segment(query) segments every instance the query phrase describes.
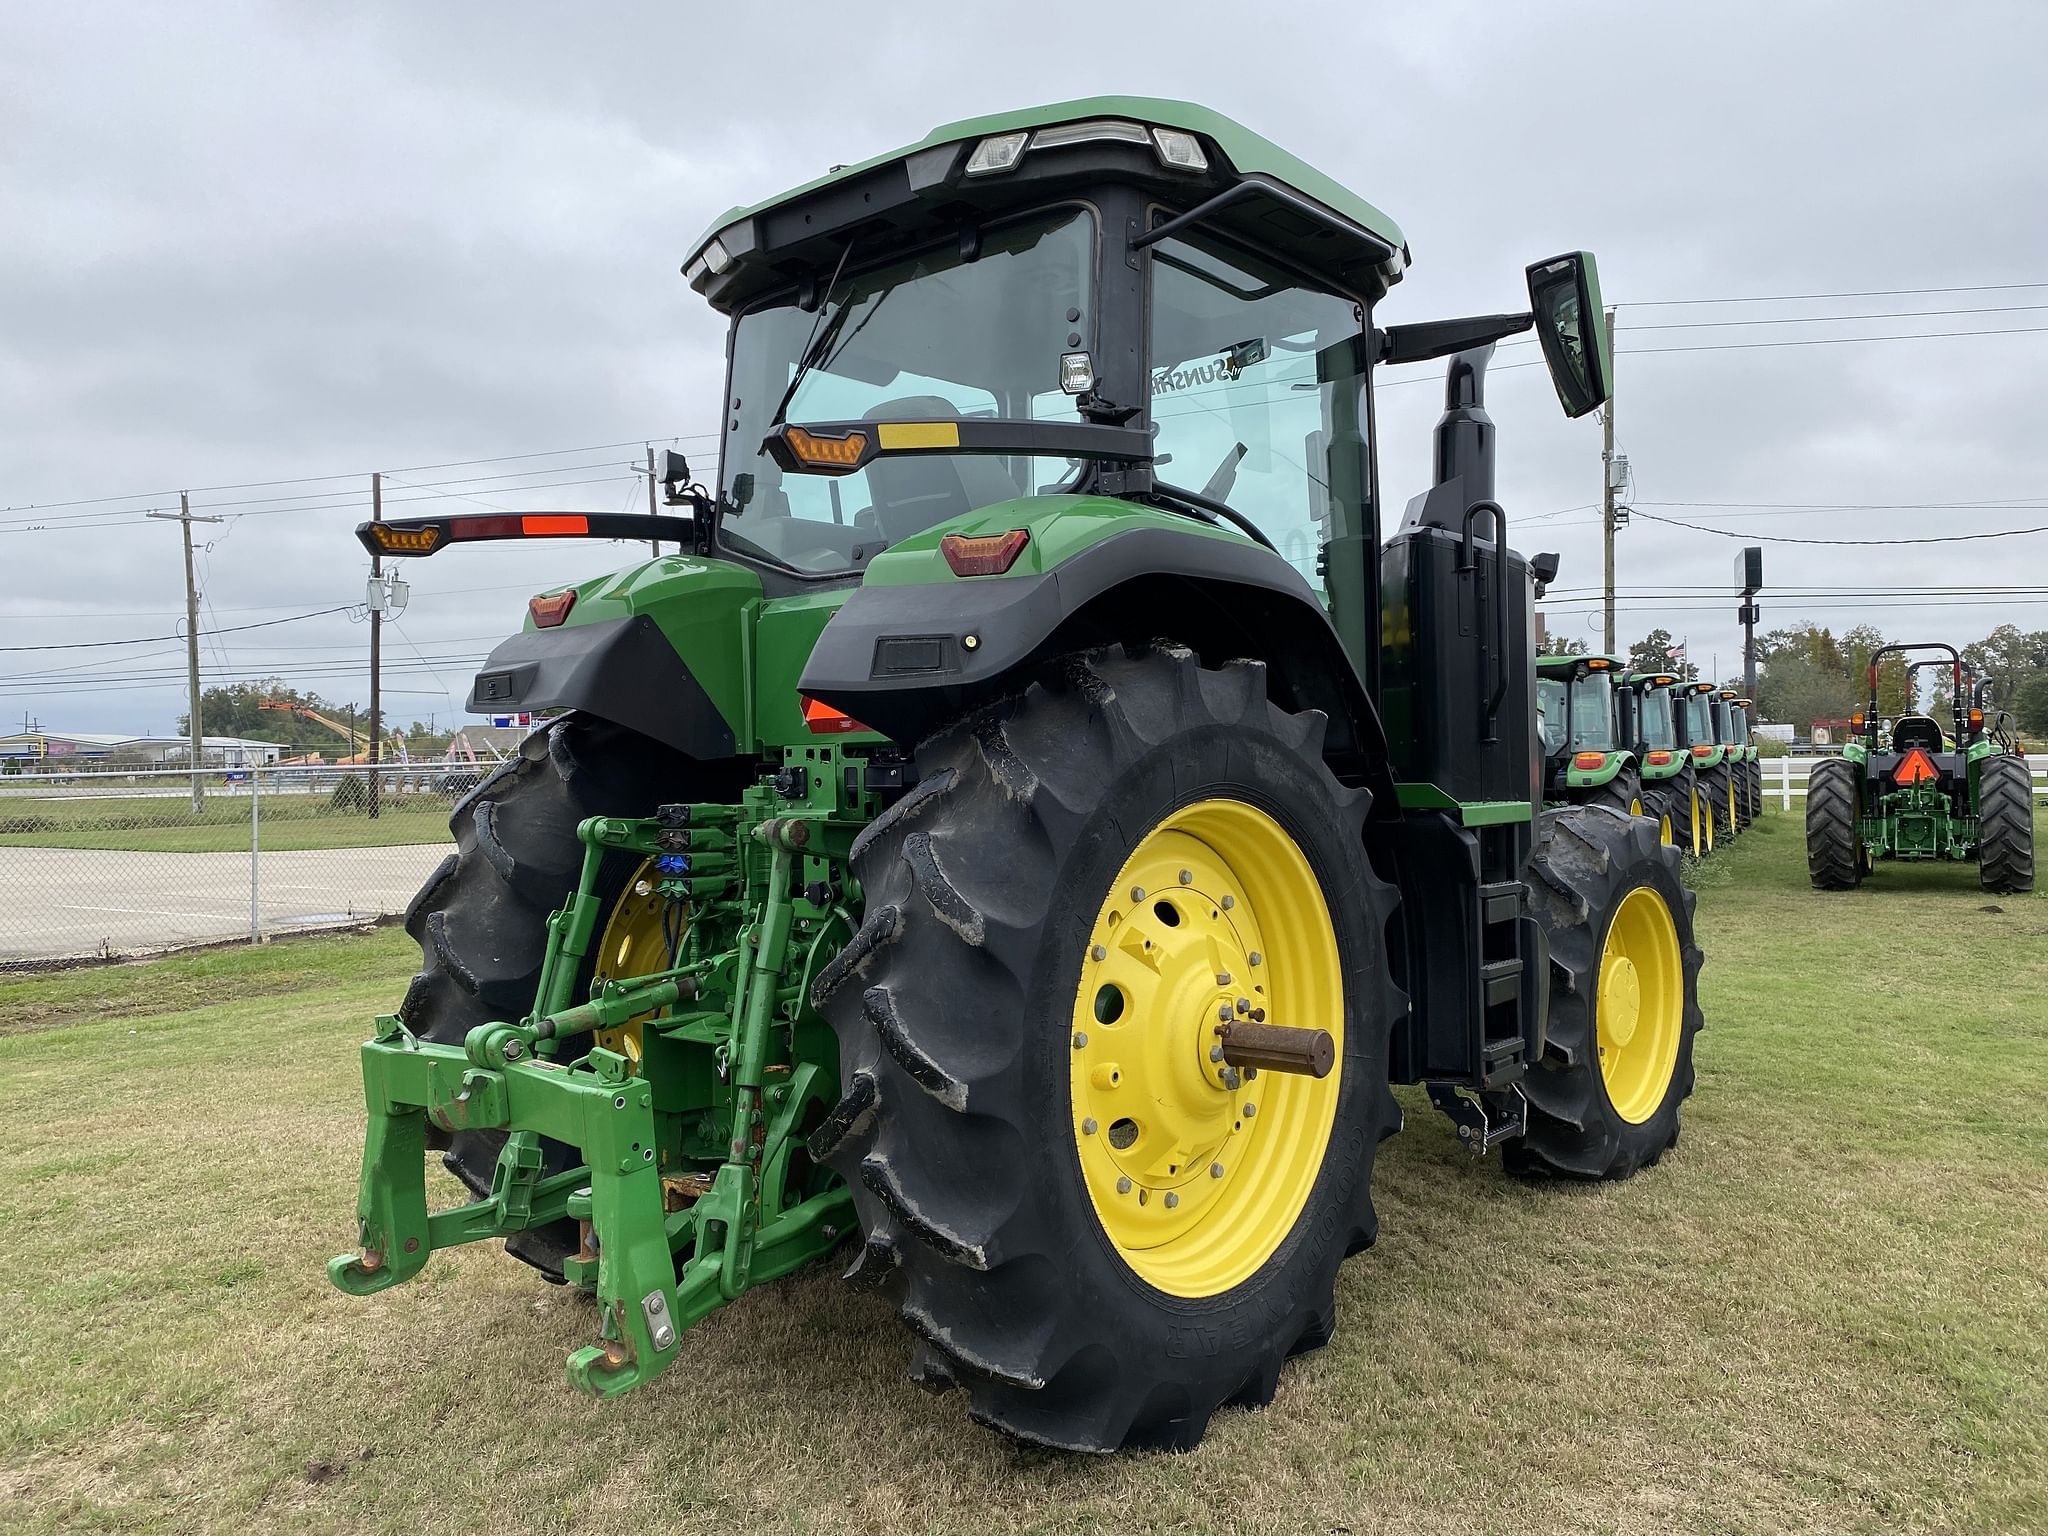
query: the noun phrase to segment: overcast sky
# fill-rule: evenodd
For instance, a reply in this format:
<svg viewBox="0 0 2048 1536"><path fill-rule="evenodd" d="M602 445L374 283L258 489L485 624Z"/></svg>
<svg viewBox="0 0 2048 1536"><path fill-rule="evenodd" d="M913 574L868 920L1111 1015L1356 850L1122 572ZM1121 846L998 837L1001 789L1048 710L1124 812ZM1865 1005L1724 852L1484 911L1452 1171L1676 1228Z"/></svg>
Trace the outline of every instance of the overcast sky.
<svg viewBox="0 0 2048 1536"><path fill-rule="evenodd" d="M1416 264L1378 313L1383 322L1518 307L1523 264L1568 248L1594 248L1622 329L1617 422L1641 512L1778 538L1910 538L2048 525L2048 91L2048 10L2036 5L1215 5L880 6L80 4L0 8L0 647L171 635L183 612L177 529L139 516L189 488L335 474L324 482L205 492L207 629L360 604L366 565L349 534L382 467L393 510L645 506L628 466L649 437L701 449L717 422L722 326L676 275L687 245L717 214L977 112L1109 91L1186 97L1219 108L1332 173L1403 224ZM1767 626L1804 617L1966 642L2004 620L2048 628L2048 535L1936 545L1766 548L1770 589L2039 586L2004 598L1763 598ZM390 713L449 721L475 663L538 587L619 566L626 548L472 549L409 565L411 605L391 643ZM1504 347L1490 396L1518 545L1562 552L1561 589L1598 584L1599 426L1563 421L1546 380ZM183 708L181 646L175 639L126 649L0 651L0 728L167 731ZM1740 664L1728 579L1739 540L1638 519L1619 536L1623 644L1661 622L1728 674ZM210 638L208 678L279 674L333 698L362 698L362 628L343 614ZM1382 484L1395 504L1424 486L1439 386L1399 375L1380 397ZM1965 330L2021 334L1653 354L1645 349ZM2034 284L1987 291L1656 308L1656 301ZM1597 621L1554 606L1551 624L1598 642ZM1824 315L1875 319L1639 329ZM417 468L577 448L548 459Z"/></svg>

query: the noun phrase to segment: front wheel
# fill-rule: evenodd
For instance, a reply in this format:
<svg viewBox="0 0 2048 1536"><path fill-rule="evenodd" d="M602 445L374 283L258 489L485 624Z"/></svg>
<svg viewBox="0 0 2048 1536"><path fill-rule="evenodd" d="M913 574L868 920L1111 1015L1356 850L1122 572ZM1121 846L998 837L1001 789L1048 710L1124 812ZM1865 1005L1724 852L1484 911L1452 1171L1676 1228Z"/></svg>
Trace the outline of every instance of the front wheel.
<svg viewBox="0 0 2048 1536"><path fill-rule="evenodd" d="M814 1145L850 1183L867 1238L851 1279L886 1286L918 1341L911 1374L930 1386L967 1388L973 1417L1023 1441L1074 1449L1194 1445L1217 1407L1269 1401L1286 1358L1331 1336L1337 1265L1376 1234L1368 1187L1377 1144L1400 1119L1388 1086L1388 1032L1402 1008L1381 939L1395 899L1367 864L1361 837L1370 797L1337 781L1322 760L1323 716L1287 713L1269 700L1262 663L1204 669L1189 651L1165 647L1082 655L923 745L918 785L859 837L852 858L867 899L862 929L820 980L818 1000L839 1036L844 1097ZM1330 1033L1334 1063L1326 1076L1238 1068L1222 1058L1220 1028L1262 1014L1268 1023Z"/></svg>
<svg viewBox="0 0 2048 1536"><path fill-rule="evenodd" d="M1694 895L1680 884L1678 852L1659 844L1647 820L1617 816L1601 807L1579 807L1539 816L1529 868L1535 912L1547 931L1551 962L1550 1008L1543 1055L1522 1081L1528 1108L1526 1135L1507 1147L1508 1165L1517 1171L1597 1180L1619 1180L1657 1162L1679 1135L1679 1105L1694 1089L1693 1040L1702 1023L1696 984L1702 956L1693 936Z"/></svg>
<svg viewBox="0 0 2048 1536"><path fill-rule="evenodd" d="M1639 772L1632 764L1619 769L1611 779L1588 793L1583 803L1606 806L1625 815L1638 816L1645 814L1644 794Z"/></svg>

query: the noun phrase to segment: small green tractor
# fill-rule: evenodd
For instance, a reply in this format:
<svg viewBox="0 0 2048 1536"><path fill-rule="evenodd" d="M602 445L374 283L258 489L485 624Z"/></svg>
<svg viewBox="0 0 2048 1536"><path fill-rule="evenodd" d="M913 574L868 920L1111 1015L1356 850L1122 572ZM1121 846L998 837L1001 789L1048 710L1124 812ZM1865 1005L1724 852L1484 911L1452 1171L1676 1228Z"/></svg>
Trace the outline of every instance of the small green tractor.
<svg viewBox="0 0 2048 1536"><path fill-rule="evenodd" d="M1678 729L1674 690L1683 686L1672 673L1632 672L1623 676L1617 689L1618 717L1623 741L1639 762L1644 812L1659 824L1660 840L1698 858L1712 852L1714 823L1711 807L1702 803L1693 770L1691 754L1684 747Z"/></svg>
<svg viewBox="0 0 2048 1536"><path fill-rule="evenodd" d="M1691 762L1700 808L1711 824L1710 846L1713 838L1730 839L1739 831L1733 778L1723 723L1717 719L1717 688L1711 681L1694 681L1678 684L1672 695L1674 722Z"/></svg>
<svg viewBox="0 0 2048 1536"><path fill-rule="evenodd" d="M1723 688L1715 694L1714 721L1724 752L1724 763L1728 771L1736 829L1740 831L1750 826L1761 805L1761 773L1757 749L1751 739L1749 701L1741 698L1736 690Z"/></svg>
<svg viewBox="0 0 2048 1536"><path fill-rule="evenodd" d="M1495 340L1532 329L1569 416L1606 399L1610 367L1593 259L1575 252L1528 267L1528 311L1417 323L1381 320L1409 247L1385 213L1229 118L1182 103L1117 96L977 119L718 219L688 253L686 281L731 322L719 465L708 487L672 452L661 465L670 513L477 514L365 524L358 536L384 558L497 539L662 539L676 550L540 596L475 678L470 707L547 720L453 811L454 850L407 911L422 970L360 1052L369 1114L353 1250L329 1266L335 1285L364 1296L415 1277L438 1249L487 1240L591 1297L592 1341L567 1362L575 1385L609 1399L671 1368L690 1325L760 1284L850 1246L849 1282L888 1297L909 1333L914 1378L967 1392L974 1418L1024 1442L1085 1450L1195 1444L1217 1408L1268 1402L1286 1360L1332 1336L1338 1265L1374 1241L1373 1158L1403 1119L1391 1085L1421 1084L1467 1146L1533 1176L1624 1179L1674 1145L1699 1022L1691 898L1653 823L1592 805L1545 810L1532 693L1533 562L1510 548L1482 391ZM1392 514L1378 486L1371 390L1385 369L1449 358L1432 487ZM466 1187L465 1203L429 1209L429 1152Z"/></svg>
<svg viewBox="0 0 2048 1536"><path fill-rule="evenodd" d="M1616 684L1624 662L1609 656L1544 656L1536 658L1536 705L1539 737L1544 753L1545 799L1550 804L1598 804L1631 815L1644 815L1643 777L1621 716L1629 700Z"/></svg>
<svg viewBox="0 0 2048 1536"><path fill-rule="evenodd" d="M1869 660L1869 706L1851 718L1855 736L1843 745L1841 755L1816 762L1807 783L1806 834L1810 879L1816 890L1844 890L1856 888L1880 860L1976 862L1982 890L2004 894L2028 893L2034 886L2033 795L2031 771L2016 742L1987 727L1982 692L1966 689L1960 655L1945 643L1882 646ZM1907 712L1885 729L1878 711L1879 664L1886 656L1918 650L1940 650L1952 671L1953 729L1947 733L1930 714Z"/></svg>

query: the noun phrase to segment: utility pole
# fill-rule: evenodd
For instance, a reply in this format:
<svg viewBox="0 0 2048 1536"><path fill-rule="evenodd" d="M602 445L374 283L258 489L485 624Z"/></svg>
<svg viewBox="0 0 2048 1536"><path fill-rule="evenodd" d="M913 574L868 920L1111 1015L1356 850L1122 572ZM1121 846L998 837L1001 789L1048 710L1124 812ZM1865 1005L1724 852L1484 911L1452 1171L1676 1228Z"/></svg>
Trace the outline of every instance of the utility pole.
<svg viewBox="0 0 2048 1536"><path fill-rule="evenodd" d="M655 452L650 443L646 448L646 471L649 513L651 517L659 515L655 462ZM660 553L659 539L650 539L650 551L657 557Z"/></svg>
<svg viewBox="0 0 2048 1536"><path fill-rule="evenodd" d="M380 601L371 607L369 618L369 741L367 755L369 770L367 813L372 820L379 816L380 808L381 706L381 630L383 607L380 593ZM381 473L372 473L372 522L382 522ZM372 552L372 579L381 577L381 556Z"/></svg>
<svg viewBox="0 0 2048 1536"><path fill-rule="evenodd" d="M188 493L180 492L180 511L175 518L182 525L185 586L189 716L188 725L191 778L191 809L195 816L203 813L203 790L201 772L203 733L202 728L198 620L198 595L196 585L192 531L192 522L220 523L225 520L219 517L194 518L190 511ZM148 517L172 520L172 513L149 512Z"/></svg>
<svg viewBox="0 0 2048 1536"><path fill-rule="evenodd" d="M1603 433L1603 520L1604 566L1604 652L1609 655L1616 655L1615 588L1615 542L1614 401L1610 389L1610 397L1602 411ZM1608 309L1603 316L1608 356L1613 356L1614 310Z"/></svg>

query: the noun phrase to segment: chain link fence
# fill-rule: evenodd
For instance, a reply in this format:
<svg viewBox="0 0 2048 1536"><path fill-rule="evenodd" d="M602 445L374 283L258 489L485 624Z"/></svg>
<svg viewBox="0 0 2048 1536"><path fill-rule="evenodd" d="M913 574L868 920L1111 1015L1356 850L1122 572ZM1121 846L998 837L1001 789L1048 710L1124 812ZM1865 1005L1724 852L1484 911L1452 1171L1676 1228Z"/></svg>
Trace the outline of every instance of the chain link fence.
<svg viewBox="0 0 2048 1536"><path fill-rule="evenodd" d="M491 769L488 763L378 766L270 766L238 770L0 774L0 970L39 969L227 941L261 942L277 935L357 924L400 912L451 846L447 823L451 807Z"/></svg>

